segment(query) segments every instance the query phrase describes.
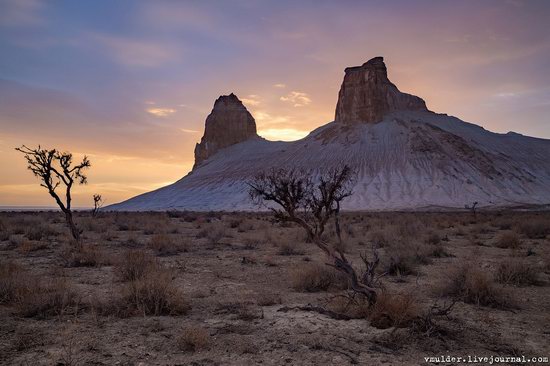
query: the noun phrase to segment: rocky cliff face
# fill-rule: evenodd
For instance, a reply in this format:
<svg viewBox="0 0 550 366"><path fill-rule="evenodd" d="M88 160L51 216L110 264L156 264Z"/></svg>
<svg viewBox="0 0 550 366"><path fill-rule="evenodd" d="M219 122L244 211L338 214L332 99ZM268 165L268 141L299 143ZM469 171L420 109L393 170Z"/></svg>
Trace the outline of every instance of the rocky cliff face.
<svg viewBox="0 0 550 366"><path fill-rule="evenodd" d="M386 67L382 57L375 57L360 66L345 68L345 76L339 94L335 117L335 121L346 124L371 123L380 122L387 113L394 111L406 110L423 111L427 110L425 102L421 98L408 94L400 92L396 86L388 80Z"/></svg>
<svg viewBox="0 0 550 366"><path fill-rule="evenodd" d="M200 143L196 145L194 153L195 157L195 163L194 168L199 166L204 161L221 149L247 140L251 138L257 137L255 120L235 94L231 93L231 95L221 96L215 101L213 109L206 119L205 127L205 131Z"/></svg>

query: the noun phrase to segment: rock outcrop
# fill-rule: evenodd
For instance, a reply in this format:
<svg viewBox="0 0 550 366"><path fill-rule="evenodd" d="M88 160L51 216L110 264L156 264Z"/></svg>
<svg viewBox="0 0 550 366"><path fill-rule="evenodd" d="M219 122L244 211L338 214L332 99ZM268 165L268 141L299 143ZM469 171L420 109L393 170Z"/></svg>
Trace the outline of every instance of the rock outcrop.
<svg viewBox="0 0 550 366"><path fill-rule="evenodd" d="M381 121L386 114L393 111L402 110L411 110L416 111L427 109L424 99L408 94L400 92L396 86L388 79L386 66L382 57L376 57L359 66L346 68L344 80L341 86L334 121L345 124L374 123Z"/></svg>
<svg viewBox="0 0 550 366"><path fill-rule="evenodd" d="M255 120L235 94L231 93L230 95L221 96L216 100L212 111L208 116L205 123L205 131L200 143L196 144L194 152L195 158L194 168L223 148L242 142L257 136Z"/></svg>

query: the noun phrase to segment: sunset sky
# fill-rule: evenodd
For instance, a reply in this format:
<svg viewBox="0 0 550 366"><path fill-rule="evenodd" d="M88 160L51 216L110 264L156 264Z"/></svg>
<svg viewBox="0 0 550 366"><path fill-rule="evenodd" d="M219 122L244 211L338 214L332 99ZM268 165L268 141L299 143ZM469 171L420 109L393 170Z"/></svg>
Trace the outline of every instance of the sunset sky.
<svg viewBox="0 0 550 366"><path fill-rule="evenodd" d="M401 90L422 97L432 111L450 114L497 132L515 132L550 139L550 1L249 1L76 1L0 0L0 205L55 205L26 167L23 157L13 149L19 145L54 147L90 157L89 185L75 188L76 206L90 206L92 193L101 193L109 204L170 183L184 176L192 167L194 146L202 135L205 119L219 95L235 92L255 117L260 135L271 140L294 140L332 120L344 68L360 64L375 56L384 56L391 79Z"/></svg>

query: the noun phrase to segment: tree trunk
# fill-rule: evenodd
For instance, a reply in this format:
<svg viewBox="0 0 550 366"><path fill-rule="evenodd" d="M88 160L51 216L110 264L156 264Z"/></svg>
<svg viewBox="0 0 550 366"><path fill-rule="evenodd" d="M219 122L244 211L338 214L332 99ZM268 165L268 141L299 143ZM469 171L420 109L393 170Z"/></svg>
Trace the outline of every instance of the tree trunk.
<svg viewBox="0 0 550 366"><path fill-rule="evenodd" d="M69 226L71 233L72 237L78 242L80 242L80 232L78 228L76 226L73 220L72 212L69 210L65 210L65 216L68 227Z"/></svg>

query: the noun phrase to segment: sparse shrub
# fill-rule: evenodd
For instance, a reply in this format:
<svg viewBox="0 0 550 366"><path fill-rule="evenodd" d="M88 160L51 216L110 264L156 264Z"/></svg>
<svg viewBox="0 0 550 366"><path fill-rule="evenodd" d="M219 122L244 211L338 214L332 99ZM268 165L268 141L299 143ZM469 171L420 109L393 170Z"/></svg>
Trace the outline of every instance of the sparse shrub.
<svg viewBox="0 0 550 366"><path fill-rule="evenodd" d="M295 244L287 242L282 242L284 243L279 244L279 248L277 252L278 255L286 256L301 255L305 254L303 250L298 249Z"/></svg>
<svg viewBox="0 0 550 366"><path fill-rule="evenodd" d="M30 240L40 241L41 240L52 236L56 236L58 233L54 230L48 225L40 224L41 225L36 225L30 226L27 228L25 236Z"/></svg>
<svg viewBox="0 0 550 366"><path fill-rule="evenodd" d="M208 346L210 338L209 332L202 328L198 327L188 327L183 330L181 334L177 339L177 345L180 350L185 351L189 351L194 352L199 350L204 349Z"/></svg>
<svg viewBox="0 0 550 366"><path fill-rule="evenodd" d="M247 250L253 250L258 248L260 244L260 241L256 239L252 239L248 238L244 240L244 244L243 248Z"/></svg>
<svg viewBox="0 0 550 366"><path fill-rule="evenodd" d="M77 308L80 301L78 294L74 291L71 285L64 279L50 279L46 282L41 281L40 279L29 276L23 281L19 285L14 303L18 315L25 317L29 317L46 318L52 316L61 316L70 312Z"/></svg>
<svg viewBox="0 0 550 366"><path fill-rule="evenodd" d="M431 232L426 239L426 243L432 245L436 245L440 243L441 241L442 240L440 235L436 232Z"/></svg>
<svg viewBox="0 0 550 366"><path fill-rule="evenodd" d="M437 258L452 257L453 255L448 252L447 251L443 245L439 244L437 244L431 249L430 254L431 257Z"/></svg>
<svg viewBox="0 0 550 366"><path fill-rule="evenodd" d="M514 232L508 232L502 234L497 237L496 244L497 247L502 248L516 249L520 247L521 243L521 241L518 235Z"/></svg>
<svg viewBox="0 0 550 366"><path fill-rule="evenodd" d="M21 283L23 271L22 267L14 262L11 261L7 262L0 262L0 304L9 303L14 300L18 289Z"/></svg>
<svg viewBox="0 0 550 366"><path fill-rule="evenodd" d="M270 306L280 304L282 303L282 299L280 295L273 293L263 292L259 294L258 294L256 298L256 301L259 306Z"/></svg>
<svg viewBox="0 0 550 366"><path fill-rule="evenodd" d="M496 281L501 283L518 286L528 286L540 284L539 277L540 269L530 265L524 261L515 259L517 260L508 260L499 264L497 268L495 277Z"/></svg>
<svg viewBox="0 0 550 366"><path fill-rule="evenodd" d="M62 250L61 256L64 266L69 267L93 267L112 264L111 262L97 245L85 245L79 244L75 246L67 246Z"/></svg>
<svg viewBox="0 0 550 366"><path fill-rule="evenodd" d="M548 220L538 219L533 220L524 220L519 227L519 231L530 239L543 239L547 237L550 233L550 223Z"/></svg>
<svg viewBox="0 0 550 366"><path fill-rule="evenodd" d="M158 316L165 315L181 315L185 314L189 311L190 307L180 290L173 282L174 277L171 270L163 268L157 268L149 271L145 275L138 279L127 283L122 292L119 302L119 316L146 315Z"/></svg>
<svg viewBox="0 0 550 366"><path fill-rule="evenodd" d="M347 278L336 270L328 266L320 264L309 264L300 266L291 273L291 278L292 286L295 290L305 292L316 292L325 291L332 287L342 289L348 286Z"/></svg>
<svg viewBox="0 0 550 366"><path fill-rule="evenodd" d="M187 247L186 243L181 243L176 241L166 234L154 234L151 238L147 246L154 251L158 255L173 255L178 253L182 251L187 251Z"/></svg>
<svg viewBox="0 0 550 366"><path fill-rule="evenodd" d="M386 228L374 231L370 233L369 238L376 248L382 248L390 245L398 239L392 227L386 227Z"/></svg>
<svg viewBox="0 0 550 366"><path fill-rule="evenodd" d="M416 300L412 295L406 294L392 294L382 292L373 307L368 310L368 318L372 326L380 329L384 329L392 327L399 328L408 327L419 314L420 312Z"/></svg>
<svg viewBox="0 0 550 366"><path fill-rule="evenodd" d="M18 247L17 248L20 253L25 256L32 252L48 248L48 246L46 243L38 241L32 241L24 239L18 243Z"/></svg>
<svg viewBox="0 0 550 366"><path fill-rule="evenodd" d="M459 300L472 304L496 308L508 308L512 307L512 301L506 296L502 290L495 285L493 278L488 274L472 264L464 264L451 271L449 281L441 290L442 295L451 296Z"/></svg>
<svg viewBox="0 0 550 366"><path fill-rule="evenodd" d="M388 275L403 276L417 274L417 269L418 265L432 264L432 260L429 258L431 253L433 250L425 245L414 245L394 244L389 247L387 253L389 258L386 262L384 269Z"/></svg>
<svg viewBox="0 0 550 366"><path fill-rule="evenodd" d="M147 273L156 269L159 265L156 259L148 253L142 250L129 250L119 258L114 267L114 271L118 278L124 281L134 281L143 278Z"/></svg>

